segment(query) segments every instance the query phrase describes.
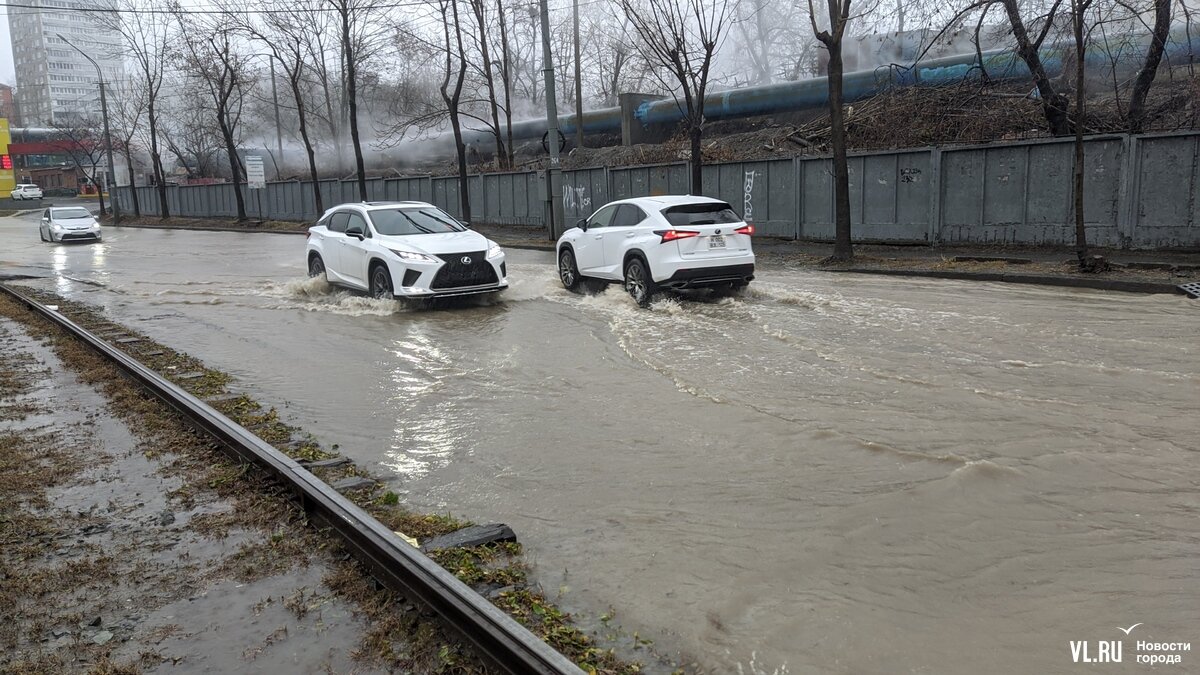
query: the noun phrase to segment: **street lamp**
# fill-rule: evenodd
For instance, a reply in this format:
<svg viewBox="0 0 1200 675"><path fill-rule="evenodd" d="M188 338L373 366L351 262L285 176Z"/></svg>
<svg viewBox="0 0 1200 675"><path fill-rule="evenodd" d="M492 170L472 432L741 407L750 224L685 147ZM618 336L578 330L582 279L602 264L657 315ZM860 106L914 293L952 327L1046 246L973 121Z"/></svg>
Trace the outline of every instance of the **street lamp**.
<svg viewBox="0 0 1200 675"><path fill-rule="evenodd" d="M106 179L106 188L114 184L115 172L113 157L113 145L111 139L105 89L105 83L101 68L93 58L60 34L56 33L57 37L77 51L96 68L100 93L105 141L107 148L108 169ZM119 207L115 198L115 191L109 189L109 193L114 225L120 223ZM131 184L129 189L136 187Z"/></svg>

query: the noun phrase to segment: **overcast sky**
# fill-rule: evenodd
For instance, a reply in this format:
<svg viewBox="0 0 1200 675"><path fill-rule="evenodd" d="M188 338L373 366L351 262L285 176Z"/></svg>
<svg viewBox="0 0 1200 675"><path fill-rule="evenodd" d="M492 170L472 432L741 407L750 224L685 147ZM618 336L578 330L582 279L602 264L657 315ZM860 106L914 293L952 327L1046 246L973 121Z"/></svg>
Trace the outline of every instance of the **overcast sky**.
<svg viewBox="0 0 1200 675"><path fill-rule="evenodd" d="M13 57L7 15L7 9L0 13L0 82L15 86L15 74L13 64Z"/></svg>

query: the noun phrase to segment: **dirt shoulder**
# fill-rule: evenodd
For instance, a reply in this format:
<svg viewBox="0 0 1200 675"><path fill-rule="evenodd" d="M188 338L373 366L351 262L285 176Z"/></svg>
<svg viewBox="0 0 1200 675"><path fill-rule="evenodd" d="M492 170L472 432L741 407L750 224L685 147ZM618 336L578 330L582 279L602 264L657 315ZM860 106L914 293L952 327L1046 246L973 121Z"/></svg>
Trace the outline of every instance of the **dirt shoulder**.
<svg viewBox="0 0 1200 675"><path fill-rule="evenodd" d="M0 557L4 580L0 587L0 613L8 618L0 628L0 673L85 671L99 673L136 673L170 665L215 672L236 672L251 668L268 672L373 672L395 667L430 672L449 662L464 664L464 672L486 672L471 653L428 616L396 597L383 609L372 611L361 599L378 597L367 577L327 535L307 525L303 512L280 494L280 489L233 463L162 404L148 396L99 357L5 297L0 299L0 447ZM372 640L397 646L388 653L369 648Z"/></svg>
<svg viewBox="0 0 1200 675"><path fill-rule="evenodd" d="M113 225L110 215L103 220L105 227L131 227L149 229L178 229L244 232L303 233L310 227L311 223L292 221L250 219L240 222L232 219L196 218L173 217L165 220L158 217L142 216L122 216L120 226Z"/></svg>
<svg viewBox="0 0 1200 675"><path fill-rule="evenodd" d="M145 393L106 361L9 298L0 295L0 599L0 615L13 618L0 627L0 673L82 671L131 674L170 665L215 672L490 672L472 651L419 606L377 585L328 533L315 529L282 489L245 466L234 463L170 409ZM336 460L312 471L328 483L359 477L365 485L345 494L387 526L422 541L466 526L455 518L411 513L360 470L245 395L229 391L230 377L108 320L87 306L40 294L71 319L151 367L299 461ZM527 578L519 543L438 550L430 556L585 668L598 673L642 673L640 665L622 660L579 630Z"/></svg>

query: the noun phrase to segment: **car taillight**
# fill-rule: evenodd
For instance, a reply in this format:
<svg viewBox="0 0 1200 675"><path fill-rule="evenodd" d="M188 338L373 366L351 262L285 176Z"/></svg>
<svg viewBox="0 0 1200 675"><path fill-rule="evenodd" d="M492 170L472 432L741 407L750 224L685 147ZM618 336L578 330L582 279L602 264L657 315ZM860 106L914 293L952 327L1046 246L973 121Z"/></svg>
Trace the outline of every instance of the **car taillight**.
<svg viewBox="0 0 1200 675"><path fill-rule="evenodd" d="M660 230L653 232L661 237L661 243L665 243L681 239L699 236L699 231L677 230Z"/></svg>
<svg viewBox="0 0 1200 675"><path fill-rule="evenodd" d="M736 229L734 233L748 235L753 235L755 231L753 224L748 224Z"/></svg>

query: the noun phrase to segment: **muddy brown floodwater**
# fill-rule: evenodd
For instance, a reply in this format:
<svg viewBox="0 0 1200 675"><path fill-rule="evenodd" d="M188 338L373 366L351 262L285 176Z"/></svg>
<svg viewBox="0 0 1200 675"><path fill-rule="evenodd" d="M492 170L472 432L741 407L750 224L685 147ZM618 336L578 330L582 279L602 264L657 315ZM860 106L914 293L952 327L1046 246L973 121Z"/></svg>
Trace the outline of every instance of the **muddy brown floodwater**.
<svg viewBox="0 0 1200 675"><path fill-rule="evenodd" d="M40 245L31 221L0 220L1 259L47 277L26 283L100 306L115 318L239 377L244 388L287 407L296 422L356 460L386 474L413 506L513 524L545 588L562 590L561 605L598 625L602 615L713 672L941 673L1065 672L1073 667L1071 641L1125 640L1124 662L1111 671L1136 670L1136 640L1200 642L1200 467L1200 337L1200 305L1181 296L1147 296L959 282L847 276L767 267L744 298L712 302L666 299L644 312L616 291L585 297L561 290L547 254L509 252L513 287L498 301L423 312L339 293L302 278L303 237L111 229L100 247ZM1200 656L1187 653L1184 669L1200 669ZM1127 639L1116 628L1142 623Z"/></svg>

